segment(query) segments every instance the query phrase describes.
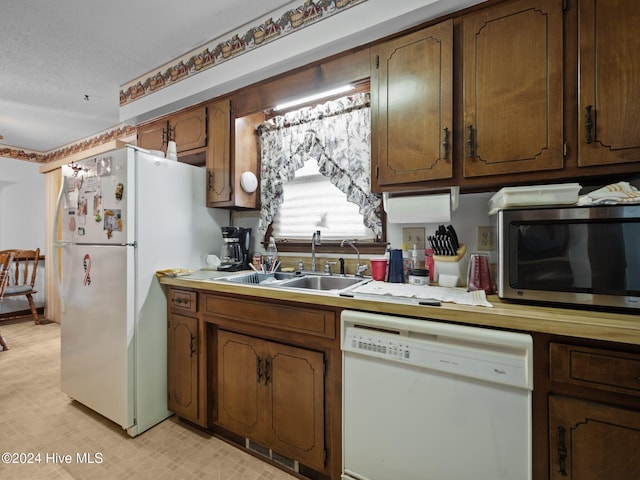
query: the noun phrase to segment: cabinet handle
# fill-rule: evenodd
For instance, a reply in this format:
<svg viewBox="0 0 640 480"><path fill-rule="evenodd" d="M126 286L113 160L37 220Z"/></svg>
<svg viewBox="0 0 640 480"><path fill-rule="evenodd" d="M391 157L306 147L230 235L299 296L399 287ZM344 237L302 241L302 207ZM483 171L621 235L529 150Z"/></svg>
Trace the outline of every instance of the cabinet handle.
<svg viewBox="0 0 640 480"><path fill-rule="evenodd" d="M443 150L443 157L445 160L448 159L448 128L444 126L443 133L443 140L442 144Z"/></svg>
<svg viewBox="0 0 640 480"><path fill-rule="evenodd" d="M262 366L261 368L262 362L262 358L259 356L257 356L257 368L256 366L257 372L257 382L258 384L261 382L262 376Z"/></svg>
<svg viewBox="0 0 640 480"><path fill-rule="evenodd" d="M467 155L469 158L473 158L473 136L472 125L468 125L467 130L467 138L466 142L467 146Z"/></svg>
<svg viewBox="0 0 640 480"><path fill-rule="evenodd" d="M565 440L565 435L566 429L560 425L558 428L558 448L557 446L559 465L559 472L561 476L567 476L566 467L567 450Z"/></svg>
<svg viewBox="0 0 640 480"><path fill-rule="evenodd" d="M267 385L270 379L270 374L271 362L267 357L265 360L265 365L264 374L265 380L264 384Z"/></svg>
<svg viewBox="0 0 640 480"><path fill-rule="evenodd" d="M590 145L593 141L592 132L593 125L592 114L592 105L588 105L585 107L586 111L585 127L586 131L586 143Z"/></svg>
<svg viewBox="0 0 640 480"><path fill-rule="evenodd" d="M209 170L207 170L207 191L211 191L212 189L212 179L213 175L211 171Z"/></svg>
<svg viewBox="0 0 640 480"><path fill-rule="evenodd" d="M195 336L194 334L190 334L190 348L191 356L194 356L195 352L196 354L195 340Z"/></svg>
<svg viewBox="0 0 640 480"><path fill-rule="evenodd" d="M168 145L169 141L174 140L175 138L175 128L171 128L170 123L171 122L167 121L167 127L166 131L163 127L162 134L162 145Z"/></svg>

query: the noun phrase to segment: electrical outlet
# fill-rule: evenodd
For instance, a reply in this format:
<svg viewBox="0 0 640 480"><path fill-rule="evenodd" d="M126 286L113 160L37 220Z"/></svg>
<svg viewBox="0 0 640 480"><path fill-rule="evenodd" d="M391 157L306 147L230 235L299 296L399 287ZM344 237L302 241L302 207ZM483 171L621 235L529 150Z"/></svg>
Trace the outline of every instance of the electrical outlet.
<svg viewBox="0 0 640 480"><path fill-rule="evenodd" d="M477 226L477 242L476 249L480 251L490 251L496 249L496 231L495 227L491 226Z"/></svg>
<svg viewBox="0 0 640 480"><path fill-rule="evenodd" d="M405 245L409 251L413 249L413 245L416 244L417 251L424 251L425 247L425 228L403 228L403 245Z"/></svg>

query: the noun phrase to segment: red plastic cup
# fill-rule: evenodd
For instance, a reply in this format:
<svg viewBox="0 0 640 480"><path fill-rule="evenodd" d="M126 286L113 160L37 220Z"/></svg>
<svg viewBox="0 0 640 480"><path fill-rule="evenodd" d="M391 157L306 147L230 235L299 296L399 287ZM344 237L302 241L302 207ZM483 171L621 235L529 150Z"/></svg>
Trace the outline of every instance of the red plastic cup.
<svg viewBox="0 0 640 480"><path fill-rule="evenodd" d="M387 262L386 258L382 258L376 259L374 258L370 260L371 265L371 269L373 280L384 281L386 276Z"/></svg>

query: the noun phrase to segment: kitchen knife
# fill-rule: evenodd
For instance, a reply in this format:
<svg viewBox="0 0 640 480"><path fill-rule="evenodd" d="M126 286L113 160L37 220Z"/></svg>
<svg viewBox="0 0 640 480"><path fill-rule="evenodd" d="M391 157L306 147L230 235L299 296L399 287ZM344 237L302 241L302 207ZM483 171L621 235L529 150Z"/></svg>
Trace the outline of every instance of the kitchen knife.
<svg viewBox="0 0 640 480"><path fill-rule="evenodd" d="M453 241L453 245L456 251L460 248L459 240L457 234L457 233L452 225L447 225L447 230L449 235Z"/></svg>

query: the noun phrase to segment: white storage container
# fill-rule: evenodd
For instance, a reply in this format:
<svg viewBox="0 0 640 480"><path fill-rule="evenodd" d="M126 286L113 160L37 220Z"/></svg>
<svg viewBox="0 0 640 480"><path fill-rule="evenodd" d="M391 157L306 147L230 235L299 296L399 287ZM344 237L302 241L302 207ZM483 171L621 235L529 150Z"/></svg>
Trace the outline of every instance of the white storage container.
<svg viewBox="0 0 640 480"><path fill-rule="evenodd" d="M492 215L501 209L517 207L553 205L572 205L577 203L581 185L577 183L566 183L566 184L507 187L503 188L499 191L490 199L489 204L490 209L489 214Z"/></svg>

